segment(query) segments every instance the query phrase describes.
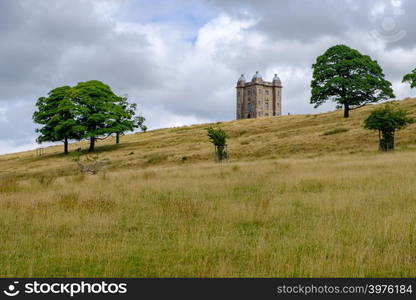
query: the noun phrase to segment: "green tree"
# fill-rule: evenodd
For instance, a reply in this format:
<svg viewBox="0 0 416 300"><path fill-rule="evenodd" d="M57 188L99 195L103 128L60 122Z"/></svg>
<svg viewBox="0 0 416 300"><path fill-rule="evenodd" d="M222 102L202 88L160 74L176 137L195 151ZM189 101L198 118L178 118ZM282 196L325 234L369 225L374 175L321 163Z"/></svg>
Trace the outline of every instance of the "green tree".
<svg viewBox="0 0 416 300"><path fill-rule="evenodd" d="M371 59L369 56L363 55L358 51L350 48L344 45L337 45L330 48L322 55L317 58L316 63L312 65L313 71L313 78L311 84L312 91L311 104L315 104L315 108L321 105L329 99L337 103L339 108L344 107L344 117L348 119L350 110L363 106L369 103L373 103L395 97L390 82L384 79L385 76L377 61Z"/></svg>
<svg viewBox="0 0 416 300"><path fill-rule="evenodd" d="M364 128L372 130L378 130L379 134L379 151L389 151L394 149L394 145L395 143L394 139L396 131L404 128L415 121L414 118L408 116L408 112L396 107L391 104L387 104L383 106L372 111L364 122Z"/></svg>
<svg viewBox="0 0 416 300"><path fill-rule="evenodd" d="M416 70L415 68L412 72L404 76L403 81L401 82L405 83L407 83L406 82L410 84L411 88L416 88Z"/></svg>
<svg viewBox="0 0 416 300"><path fill-rule="evenodd" d="M68 155L68 140L73 139L79 139L82 135L84 129L82 125L80 125L76 118L76 107L69 98L68 96L72 88L68 86L64 86L53 89L49 92L47 97L40 97L37 101L36 105L38 110L33 113L33 121L44 126L43 127L35 130L40 134L36 141L40 143L48 141L53 142L64 141L64 153Z"/></svg>
<svg viewBox="0 0 416 300"><path fill-rule="evenodd" d="M222 162L222 160L227 158L226 145L226 140L228 137L224 130L220 129L222 128L218 128L208 127L210 128L206 128L208 134L207 134L211 142L215 147L216 159L220 162Z"/></svg>
<svg viewBox="0 0 416 300"><path fill-rule="evenodd" d="M113 123L110 127L114 128L116 136L116 144L119 144L120 139L120 135L124 134L124 132L129 131L134 131L134 129L139 128L143 131L147 131L147 127L144 125L145 119L143 116L136 116L136 112L137 104L128 102L128 96L120 97L117 103L117 107L115 109L115 118L112 120L114 124Z"/></svg>
<svg viewBox="0 0 416 300"><path fill-rule="evenodd" d="M120 97L114 94L109 86L97 80L93 80L85 82L81 82L71 89L70 94L71 99L76 106L79 113L79 122L84 126L85 130L83 138L90 138L90 145L89 150L90 152L94 151L96 140L101 139L119 131L117 120L120 118L121 109L119 105Z"/></svg>

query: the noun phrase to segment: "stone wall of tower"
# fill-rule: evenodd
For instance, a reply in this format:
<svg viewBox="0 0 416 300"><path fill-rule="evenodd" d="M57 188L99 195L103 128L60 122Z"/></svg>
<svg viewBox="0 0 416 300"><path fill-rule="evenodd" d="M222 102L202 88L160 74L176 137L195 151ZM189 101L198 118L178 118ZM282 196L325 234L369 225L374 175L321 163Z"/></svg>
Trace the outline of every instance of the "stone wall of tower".
<svg viewBox="0 0 416 300"><path fill-rule="evenodd" d="M282 87L276 86L273 87L274 105L274 114L275 116L279 116L282 115Z"/></svg>
<svg viewBox="0 0 416 300"><path fill-rule="evenodd" d="M265 117L274 116L274 109L273 92L273 88L270 86L261 85L257 85L256 88L257 94L256 92L257 112L257 117Z"/></svg>
<svg viewBox="0 0 416 300"><path fill-rule="evenodd" d="M236 114L236 118L238 119L242 119L243 117L244 99L244 87L237 87L237 99Z"/></svg>
<svg viewBox="0 0 416 300"><path fill-rule="evenodd" d="M241 119L263 117L280 116L282 112L282 107L281 103L282 97L282 89L280 81L266 82L259 78L253 78L252 82L243 82L239 81L237 85L237 100L236 115L237 119Z"/></svg>
<svg viewBox="0 0 416 300"><path fill-rule="evenodd" d="M256 118L257 116L257 107L256 94L256 90L255 86L245 86L244 91L245 89L245 103L243 111L243 118Z"/></svg>

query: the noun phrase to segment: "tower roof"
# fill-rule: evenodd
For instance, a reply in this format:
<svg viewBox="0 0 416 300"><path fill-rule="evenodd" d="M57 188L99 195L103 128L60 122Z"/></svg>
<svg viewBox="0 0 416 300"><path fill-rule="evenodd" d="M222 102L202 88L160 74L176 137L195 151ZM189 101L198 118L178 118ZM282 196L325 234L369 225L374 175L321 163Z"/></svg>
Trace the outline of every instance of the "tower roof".
<svg viewBox="0 0 416 300"><path fill-rule="evenodd" d="M241 87L245 86L246 82L246 80L243 74L241 74L241 75L237 82L237 87Z"/></svg>
<svg viewBox="0 0 416 300"><path fill-rule="evenodd" d="M253 77L252 80L252 81L261 80L262 78L259 72L260 71L256 71L256 72Z"/></svg>
<svg viewBox="0 0 416 300"><path fill-rule="evenodd" d="M281 85L281 81L277 74L275 74L273 79L273 83L276 84L277 84Z"/></svg>

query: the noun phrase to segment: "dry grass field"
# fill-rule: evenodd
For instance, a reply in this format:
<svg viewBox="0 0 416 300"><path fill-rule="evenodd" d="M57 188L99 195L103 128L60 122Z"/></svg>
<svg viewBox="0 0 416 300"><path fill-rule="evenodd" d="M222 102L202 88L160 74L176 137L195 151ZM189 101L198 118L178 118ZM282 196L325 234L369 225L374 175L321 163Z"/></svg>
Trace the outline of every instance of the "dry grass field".
<svg viewBox="0 0 416 300"><path fill-rule="evenodd" d="M21 277L333 277L416 277L416 124L397 134L397 150L393 153L377 153L377 133L362 129L363 120L371 110L370 106L353 112L351 119L343 120L341 111L318 115L288 116L264 119L236 121L217 124L230 134L229 146L230 162L221 164L212 163L212 148L207 139L204 125L159 130L124 136L120 145L113 145L113 139L98 144L98 159L106 166L96 175L81 174L72 159L61 154L62 146L47 148L45 156L37 157L33 151L0 156L0 276ZM408 99L398 103L416 115L416 100ZM70 148L86 147L86 143L74 143Z"/></svg>

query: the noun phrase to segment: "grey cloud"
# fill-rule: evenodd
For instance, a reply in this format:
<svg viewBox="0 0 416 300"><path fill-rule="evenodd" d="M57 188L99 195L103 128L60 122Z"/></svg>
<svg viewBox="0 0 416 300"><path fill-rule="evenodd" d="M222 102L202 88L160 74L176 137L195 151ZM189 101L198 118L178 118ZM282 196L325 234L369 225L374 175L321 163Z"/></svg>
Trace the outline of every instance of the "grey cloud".
<svg viewBox="0 0 416 300"><path fill-rule="evenodd" d="M2 111L0 114L0 141L5 140L11 140L13 145L28 144L34 141L33 137L35 128L35 126L32 121L31 116L34 109L34 105L30 105L25 101L19 100L21 101L17 101L12 102L8 102L4 105L2 105Z"/></svg>
<svg viewBox="0 0 416 300"><path fill-rule="evenodd" d="M124 33L117 30L115 22L96 11L94 1L84 1L80 0L62 1L47 0L43 1L5 1L0 2L0 59L0 107L7 117L0 122L0 140L12 140L18 144L28 144L35 139L34 125L31 119L36 98L44 95L51 89L60 85L75 84L80 81L94 79L102 80L123 94L131 86L148 87L156 84L157 73L156 62L151 54L151 46L144 35L133 32Z"/></svg>
<svg viewBox="0 0 416 300"><path fill-rule="evenodd" d="M416 67L414 56L416 52L416 39L412 13L416 7L416 2L408 0L400 1L372 1L368 0L360 1L345 0L333 1L296 0L288 1L278 1L266 0L261 2L246 0L239 1L231 0L206 0L209 4L237 18L254 18L258 20L257 24L246 30L254 34L261 34L267 36L264 47L260 49L254 48L245 48L235 60L225 57L223 61L235 70L241 69L241 65L250 72L256 69L278 72L287 68L306 74L310 73L310 69L317 56L321 54L329 47L335 44L345 43L378 60L385 72L387 79L396 82L396 87L405 73ZM293 103L297 103L297 111L301 112L312 111L308 107L310 78L303 78L304 82L299 85L299 79L290 74L286 74L282 79L285 84L285 93L286 107L290 110ZM404 96L405 88L398 88L397 96ZM406 36L393 40L401 31L406 31ZM390 40L395 42L386 42Z"/></svg>
<svg viewBox="0 0 416 300"><path fill-rule="evenodd" d="M367 32L370 39L374 32L379 38L392 39L402 31L407 32L405 36L392 43L388 44L388 47L414 47L416 39L416 34L412 12L416 10L416 2L410 0L396 1L382 0L378 1L370 0L355 1L351 0L299 0L283 1L265 0L260 2L249 0L204 0L210 5L240 18L253 17L259 20L253 29L266 33L273 39L284 40L295 40L305 42L310 42L325 36L337 37L341 40L346 39L351 32L360 31ZM391 29L385 26L387 17L394 22ZM384 7L377 13L373 13L377 7Z"/></svg>
<svg viewBox="0 0 416 300"><path fill-rule="evenodd" d="M339 0L336 1L326 0L317 1L313 0L302 0L280 1L266 0L261 2L249 0L207 0L211 5L218 6L232 14L240 17L251 16L258 18L259 22L253 29L265 32L275 39L291 39L303 41L312 41L323 36L344 36L350 28L366 26L370 23L368 14L375 1L368 0L357 1Z"/></svg>
<svg viewBox="0 0 416 300"><path fill-rule="evenodd" d="M146 70L150 67L148 61L152 60L146 58L142 50L149 46L144 36L130 34L126 35L116 32L116 24L107 18L103 17L94 8L93 1L72 0L68 1L47 1L2 1L1 16L13 16L9 24L19 24L6 31L0 32L0 39L2 46L0 50L0 100L14 98L33 98L38 93L59 84L66 84L69 80L78 81L89 75L89 79L107 75L111 78L111 74L117 77L119 82L126 82L126 74L134 74L132 68L137 67L136 74L142 74L147 73L140 66ZM150 76L143 76L137 82L141 82ZM131 47L132 40L135 44L135 48ZM120 69L125 70L122 77Z"/></svg>
<svg viewBox="0 0 416 300"><path fill-rule="evenodd" d="M401 10L390 10L390 17L393 18L394 22L392 30L388 31L381 29L379 29L382 34L388 36L388 37L393 35L400 34L401 31L405 32L405 36L397 41L388 45L392 48L398 47L411 48L416 48L416 33L413 13L416 11L416 2L411 0L404 0L401 6Z"/></svg>
<svg viewBox="0 0 416 300"><path fill-rule="evenodd" d="M20 18L19 14L21 10L21 2L10 0L3 0L5 1L0 1L0 33L2 34L11 30L15 29L15 28L20 26L21 23L19 22Z"/></svg>

